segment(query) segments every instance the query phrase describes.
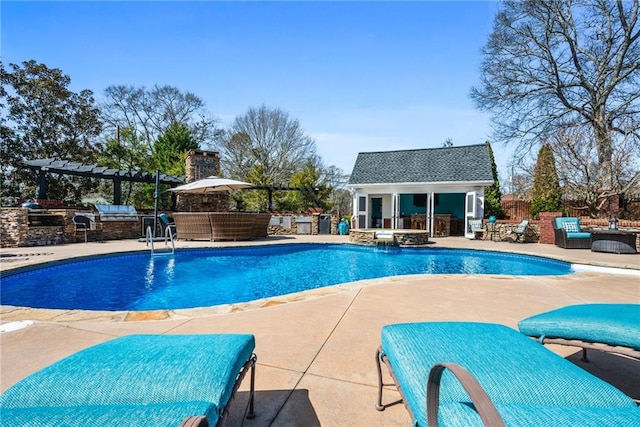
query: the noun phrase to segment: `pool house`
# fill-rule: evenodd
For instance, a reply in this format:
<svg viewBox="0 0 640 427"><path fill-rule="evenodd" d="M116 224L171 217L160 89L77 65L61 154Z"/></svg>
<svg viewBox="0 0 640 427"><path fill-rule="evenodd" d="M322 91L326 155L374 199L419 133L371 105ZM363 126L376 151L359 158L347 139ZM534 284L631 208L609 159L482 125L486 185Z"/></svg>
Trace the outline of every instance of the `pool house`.
<svg viewBox="0 0 640 427"><path fill-rule="evenodd" d="M358 154L348 185L353 194L353 214L352 227L357 229L416 230L427 230L430 236L441 237L456 235L473 238L474 234L469 227L469 220L482 218L484 214L484 187L494 184L488 144L393 151L363 152Z"/></svg>

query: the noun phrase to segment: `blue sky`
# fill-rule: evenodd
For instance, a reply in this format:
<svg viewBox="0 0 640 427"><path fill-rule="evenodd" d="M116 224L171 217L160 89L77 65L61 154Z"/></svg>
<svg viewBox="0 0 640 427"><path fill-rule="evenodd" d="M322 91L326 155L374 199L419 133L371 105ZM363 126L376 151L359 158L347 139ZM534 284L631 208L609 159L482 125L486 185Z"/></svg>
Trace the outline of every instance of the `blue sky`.
<svg viewBox="0 0 640 427"><path fill-rule="evenodd" d="M490 139L489 117L475 109L469 97L470 88L478 83L482 49L491 31L498 3L487 1L348 2L142 2L97 1L41 2L2 1L1 8L2 61L6 64L32 59L62 70L71 77L73 90L91 89L99 101L106 86L121 84L139 86L170 85L197 95L205 101L208 110L225 126L249 108L264 105L281 109L300 122L307 134L316 140L318 151L327 165L336 165L349 174L358 152L363 151L440 147L449 137L455 145L478 144ZM507 177L508 154L502 146L493 145L502 181Z"/></svg>

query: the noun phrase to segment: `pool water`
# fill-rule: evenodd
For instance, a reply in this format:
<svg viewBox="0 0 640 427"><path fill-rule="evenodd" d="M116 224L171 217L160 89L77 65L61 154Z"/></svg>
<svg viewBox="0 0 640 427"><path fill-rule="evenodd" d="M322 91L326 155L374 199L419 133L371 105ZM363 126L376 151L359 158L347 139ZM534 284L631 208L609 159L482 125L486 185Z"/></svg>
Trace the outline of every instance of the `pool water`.
<svg viewBox="0 0 640 427"><path fill-rule="evenodd" d="M437 248L393 248L388 250L352 245L306 244L249 247L181 250L172 255L150 256L149 252L116 255L65 262L14 274L3 275L0 290L0 303L4 305L23 306L37 308L103 310L148 310L190 308L244 302L364 279L413 274L497 274L520 275L564 275L572 272L570 264L545 258L496 252Z"/></svg>

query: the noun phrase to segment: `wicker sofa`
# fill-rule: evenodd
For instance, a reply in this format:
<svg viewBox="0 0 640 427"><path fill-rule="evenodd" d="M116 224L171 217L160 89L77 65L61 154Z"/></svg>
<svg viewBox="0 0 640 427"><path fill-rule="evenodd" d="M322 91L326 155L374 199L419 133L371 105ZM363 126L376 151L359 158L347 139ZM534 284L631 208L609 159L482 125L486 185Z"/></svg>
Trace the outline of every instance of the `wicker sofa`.
<svg viewBox="0 0 640 427"><path fill-rule="evenodd" d="M220 212L201 212L197 213L177 213L173 214L178 239L183 240L206 240L213 241L230 240L234 241L239 240L250 240L256 238L263 238L268 236L268 225L271 217L270 213L221 212Z"/></svg>
<svg viewBox="0 0 640 427"><path fill-rule="evenodd" d="M579 223L579 219L575 217L556 217L553 222L555 238L555 245L567 249L591 249L591 233L582 230Z"/></svg>

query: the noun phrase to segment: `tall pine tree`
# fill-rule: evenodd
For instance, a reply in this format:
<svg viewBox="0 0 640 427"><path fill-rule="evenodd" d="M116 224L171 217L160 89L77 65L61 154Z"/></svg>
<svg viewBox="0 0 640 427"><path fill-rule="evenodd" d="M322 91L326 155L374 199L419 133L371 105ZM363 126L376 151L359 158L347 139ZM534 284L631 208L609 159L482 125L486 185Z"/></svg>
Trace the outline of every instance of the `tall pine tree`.
<svg viewBox="0 0 640 427"><path fill-rule="evenodd" d="M504 211L502 210L501 201L502 196L499 182L497 169L493 153L490 142L488 140L486 143L490 157L492 172L494 183L490 186L484 188L485 208L485 216L494 216L500 219L504 218Z"/></svg>
<svg viewBox="0 0 640 427"><path fill-rule="evenodd" d="M530 212L533 218L538 218L540 212L555 212L564 211L564 206L562 200L562 192L560 187L559 180L555 165L555 160L550 144L544 144L539 151L537 161L534 170L534 181L532 191L532 198Z"/></svg>

